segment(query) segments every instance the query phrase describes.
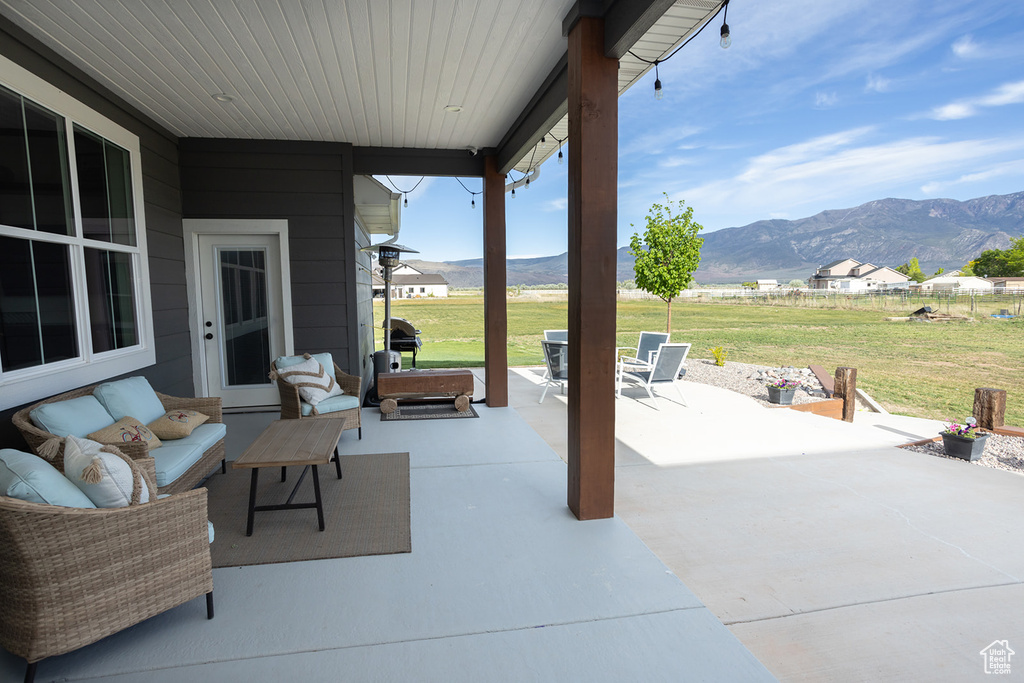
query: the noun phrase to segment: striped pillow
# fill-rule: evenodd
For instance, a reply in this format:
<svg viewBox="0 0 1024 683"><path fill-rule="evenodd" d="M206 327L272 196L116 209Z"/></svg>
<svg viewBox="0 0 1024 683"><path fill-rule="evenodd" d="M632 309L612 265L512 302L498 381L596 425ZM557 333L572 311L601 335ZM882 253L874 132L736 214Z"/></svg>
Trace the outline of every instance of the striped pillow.
<svg viewBox="0 0 1024 683"><path fill-rule="evenodd" d="M318 403L330 397L340 395L344 393L333 377L325 371L324 367L315 358L309 358L301 362L278 371L278 376L293 385L297 386L301 399L315 407Z"/></svg>

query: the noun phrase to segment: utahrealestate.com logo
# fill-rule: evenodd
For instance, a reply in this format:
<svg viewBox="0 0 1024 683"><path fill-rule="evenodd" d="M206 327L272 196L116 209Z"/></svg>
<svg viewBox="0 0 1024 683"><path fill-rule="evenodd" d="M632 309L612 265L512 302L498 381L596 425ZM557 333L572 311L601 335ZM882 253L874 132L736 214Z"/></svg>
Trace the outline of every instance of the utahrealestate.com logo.
<svg viewBox="0 0 1024 683"><path fill-rule="evenodd" d="M1011 657L1016 653L1009 646L1007 640L996 640L989 645L980 652L984 660L984 674L1007 674L1011 673Z"/></svg>

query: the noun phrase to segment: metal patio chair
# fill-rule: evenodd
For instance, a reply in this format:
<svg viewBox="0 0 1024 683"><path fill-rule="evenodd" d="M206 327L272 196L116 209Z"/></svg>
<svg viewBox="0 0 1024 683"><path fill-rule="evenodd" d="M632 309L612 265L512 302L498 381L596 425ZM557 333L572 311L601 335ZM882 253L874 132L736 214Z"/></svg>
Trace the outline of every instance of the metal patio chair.
<svg viewBox="0 0 1024 683"><path fill-rule="evenodd" d="M544 340L549 341L555 341L568 342L568 329L564 330L544 330ZM546 380L550 375L548 370L546 367L542 378Z"/></svg>
<svg viewBox="0 0 1024 683"><path fill-rule="evenodd" d="M545 357L547 372L545 379L545 388L538 403L542 403L549 388L555 384L559 385L563 394L565 384L568 380L568 360L567 355L568 341L552 341L546 340L541 342Z"/></svg>
<svg viewBox="0 0 1024 683"><path fill-rule="evenodd" d="M631 360L625 359L617 364L617 397L621 396L622 382L628 378L640 383L654 402L656 408L660 409L657 399L652 390L652 385L669 383L675 387L684 406L689 407L676 380L681 374L685 374L684 364L692 344L687 343L661 343L649 363L641 363L635 359Z"/></svg>
<svg viewBox="0 0 1024 683"><path fill-rule="evenodd" d="M617 362L637 363L641 365L645 365L652 362L652 357L658 350L660 344L668 343L670 335L666 333L642 331L639 337L638 343L636 347L616 347L616 358ZM620 353L624 350L634 352L632 356Z"/></svg>

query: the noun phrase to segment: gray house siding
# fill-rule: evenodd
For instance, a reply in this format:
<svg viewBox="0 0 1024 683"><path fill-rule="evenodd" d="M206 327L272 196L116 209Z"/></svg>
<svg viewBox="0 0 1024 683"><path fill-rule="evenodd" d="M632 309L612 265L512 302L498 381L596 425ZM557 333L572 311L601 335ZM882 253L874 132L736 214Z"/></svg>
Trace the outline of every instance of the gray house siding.
<svg viewBox="0 0 1024 683"><path fill-rule="evenodd" d="M288 219L294 343L296 353L330 351L339 367L353 375L361 372L359 342L356 336L354 277L355 265L351 202L352 185L350 145L339 143L206 139L183 139L179 142L184 217L200 219Z"/></svg>
<svg viewBox="0 0 1024 683"><path fill-rule="evenodd" d="M364 393L372 380L372 355L375 349L375 336L379 334L379 326L375 326L373 315L373 293L371 273L372 263L368 252L357 251L357 266L355 270L355 284L356 304L360 325L358 329L358 341ZM371 243L370 236L356 223L355 228L355 238L354 249L359 250Z"/></svg>
<svg viewBox="0 0 1024 683"><path fill-rule="evenodd" d="M193 396L191 358L188 350L189 346L182 237L181 192L179 177L177 141L174 136L116 97L79 70L39 43L4 18L0 16L0 54L59 88L94 110L127 129L140 138L147 243L148 247L156 357L157 363L129 374L146 376L156 390L173 395ZM0 447L24 448L25 444L11 422L11 417L20 407L0 412Z"/></svg>

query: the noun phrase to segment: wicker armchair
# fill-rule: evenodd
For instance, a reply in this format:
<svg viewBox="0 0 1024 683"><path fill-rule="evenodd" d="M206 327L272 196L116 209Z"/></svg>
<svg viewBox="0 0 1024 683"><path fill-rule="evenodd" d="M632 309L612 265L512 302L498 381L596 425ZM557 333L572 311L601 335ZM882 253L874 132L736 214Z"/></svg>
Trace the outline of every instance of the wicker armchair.
<svg viewBox="0 0 1024 683"><path fill-rule="evenodd" d="M205 594L207 598L207 617L213 619L213 583L207 521L207 490L199 488L141 505L106 509L79 509L38 504L0 496L0 600L0 645L28 662L25 681L33 681L39 660L73 651Z"/></svg>
<svg viewBox="0 0 1024 683"><path fill-rule="evenodd" d="M90 385L49 398L22 409L12 417L12 422L21 433L32 452L53 463L55 458L63 461L64 440L60 438L56 456L45 451L42 446L56 436L37 427L29 417L30 412L40 405L90 395L97 385ZM209 448L195 464L176 480L158 489L160 494L171 494L190 490L209 475L219 460L222 472L226 472L224 439L220 439L213 447ZM221 400L219 397L205 398L190 398L174 397L155 392L166 410L189 409L198 411L208 416L208 423L223 423ZM135 460L149 458L149 447L145 442L113 443L121 452Z"/></svg>
<svg viewBox="0 0 1024 683"><path fill-rule="evenodd" d="M302 415L301 406L301 401L298 388L279 376L276 361L271 363L271 376L275 377L279 391L281 404L280 419L307 419L321 417L336 419L341 417L346 420L343 430L356 429L361 440L361 411L359 406L350 409L337 411L318 415ZM335 380L346 395L360 397L361 385L361 378L344 372L334 362Z"/></svg>

